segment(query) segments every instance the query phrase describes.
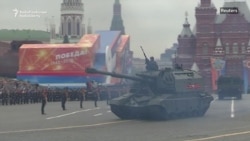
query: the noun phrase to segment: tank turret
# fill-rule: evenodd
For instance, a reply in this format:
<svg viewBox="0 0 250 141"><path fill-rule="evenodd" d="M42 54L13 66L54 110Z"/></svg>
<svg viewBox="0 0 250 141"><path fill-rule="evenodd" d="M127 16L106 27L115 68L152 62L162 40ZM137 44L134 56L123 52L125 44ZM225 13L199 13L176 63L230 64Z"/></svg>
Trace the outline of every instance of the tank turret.
<svg viewBox="0 0 250 141"><path fill-rule="evenodd" d="M85 71L88 73L93 73L97 74L108 75L114 77L131 80L135 82L131 87L130 92L119 97L111 100L110 103L111 111L115 114L122 119L164 119L168 119L184 117L197 116L203 116L208 109L213 98L210 94L208 94L204 91L203 80L201 76L197 72L190 70L185 70L181 68L167 68L159 70L153 71L145 71L138 73L133 76L132 75L120 74L113 72L109 72L97 70L93 68L87 68Z"/></svg>

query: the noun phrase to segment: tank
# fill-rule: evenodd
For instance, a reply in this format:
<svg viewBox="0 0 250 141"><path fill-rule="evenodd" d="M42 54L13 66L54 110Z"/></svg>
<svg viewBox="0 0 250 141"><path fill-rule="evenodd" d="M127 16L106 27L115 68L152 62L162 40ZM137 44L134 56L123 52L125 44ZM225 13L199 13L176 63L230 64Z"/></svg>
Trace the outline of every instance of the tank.
<svg viewBox="0 0 250 141"><path fill-rule="evenodd" d="M185 70L181 68L165 68L160 70L154 71L146 71L138 73L132 76L130 75L121 74L102 71L92 68L87 68L85 71L88 73L107 75L114 77L132 80L133 82L130 87L130 91L122 96L110 100L109 104L112 112L121 119L139 119L160 120L164 120L180 118L203 116L206 112L210 106L211 101L214 100L212 96L204 91L203 80L201 76L197 72L190 70Z"/></svg>

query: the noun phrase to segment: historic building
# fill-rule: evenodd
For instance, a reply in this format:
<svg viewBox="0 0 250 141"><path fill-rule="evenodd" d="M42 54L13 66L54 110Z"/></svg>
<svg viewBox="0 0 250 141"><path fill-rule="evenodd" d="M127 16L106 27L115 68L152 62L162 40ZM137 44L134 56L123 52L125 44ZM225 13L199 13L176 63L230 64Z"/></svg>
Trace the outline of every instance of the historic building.
<svg viewBox="0 0 250 141"><path fill-rule="evenodd" d="M4 29L0 30L0 39L1 37L0 46L0 76L9 77L16 77L16 73L18 69L18 51L19 47L23 44L38 43L48 43L50 40L50 36L49 32L37 30L11 30Z"/></svg>
<svg viewBox="0 0 250 141"><path fill-rule="evenodd" d="M120 31L121 31L122 34L125 34L125 31L122 18L121 13L121 5L119 1L120 0L115 0L115 2L113 6L113 16L110 28L111 31L117 31L115 30Z"/></svg>
<svg viewBox="0 0 250 141"><path fill-rule="evenodd" d="M205 85L207 91L216 91L216 82L217 78L221 75L231 75L238 76L244 79L245 91L248 87L249 75L248 76L250 65L250 45L250 12L248 7L246 1L226 1L222 7L234 7L238 8L238 14L221 14L210 0L200 0L200 2L195 9L195 13L196 23L194 28L192 31L190 28L187 17L183 25L183 29L178 37L178 42L179 46L177 50L177 55L176 59L177 63L181 63L186 68L190 69L192 65L196 64L200 72L205 79Z"/></svg>
<svg viewBox="0 0 250 141"><path fill-rule="evenodd" d="M85 25L83 24L84 16L83 12L84 12L83 4L81 0L63 0L63 2L61 5L61 21L60 32L60 36L62 37L65 35L67 35L72 38L78 38L80 39L85 33Z"/></svg>
<svg viewBox="0 0 250 141"><path fill-rule="evenodd" d="M160 60L165 61L170 61L171 63L172 60L172 58L173 60L176 54L176 49L178 48L178 44L177 43L173 43L172 47L171 47L167 49L165 49L165 52L160 55Z"/></svg>
<svg viewBox="0 0 250 141"><path fill-rule="evenodd" d="M122 13L121 15L122 11L121 4L119 0L115 0L114 4L113 5L113 17L111 22L110 31L120 31L122 35L125 35L125 28L123 24ZM126 48L126 52L128 53L125 53L131 57L128 58L132 59L130 61L132 64L133 52L132 50L131 52L130 46L130 44L128 48Z"/></svg>

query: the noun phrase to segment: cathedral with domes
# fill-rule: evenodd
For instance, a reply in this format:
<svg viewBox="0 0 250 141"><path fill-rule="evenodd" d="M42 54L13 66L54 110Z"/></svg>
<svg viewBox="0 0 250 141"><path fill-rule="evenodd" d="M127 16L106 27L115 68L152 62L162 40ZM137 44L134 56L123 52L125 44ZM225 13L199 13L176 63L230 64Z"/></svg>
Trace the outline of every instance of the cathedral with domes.
<svg viewBox="0 0 250 141"><path fill-rule="evenodd" d="M72 38L78 38L83 37L81 36L85 34L85 25L83 24L84 14L83 15L84 11L83 4L81 1L82 0L63 0L63 2L61 5L61 19L60 32L60 36L68 35L69 36Z"/></svg>

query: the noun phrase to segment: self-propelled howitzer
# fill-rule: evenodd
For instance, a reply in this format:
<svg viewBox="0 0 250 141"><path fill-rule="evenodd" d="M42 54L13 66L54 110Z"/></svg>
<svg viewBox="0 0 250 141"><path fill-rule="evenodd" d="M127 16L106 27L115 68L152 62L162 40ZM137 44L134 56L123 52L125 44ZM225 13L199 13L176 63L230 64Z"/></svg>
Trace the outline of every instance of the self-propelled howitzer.
<svg viewBox="0 0 250 141"><path fill-rule="evenodd" d="M114 77L132 80L132 81L136 82L131 86L130 92L119 97L111 100L110 103L111 111L121 119L153 119L162 120L169 119L186 117L203 116L208 109L213 98L210 94L208 94L204 91L203 80L201 76L197 72L190 70L184 70L181 68L166 68L161 70L155 71L147 71L138 73L134 76L114 73L102 71L91 68L87 68L86 71L88 73L93 73L107 75Z"/></svg>

